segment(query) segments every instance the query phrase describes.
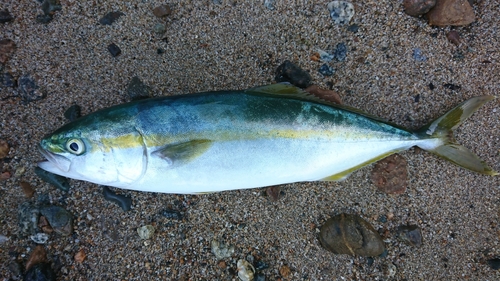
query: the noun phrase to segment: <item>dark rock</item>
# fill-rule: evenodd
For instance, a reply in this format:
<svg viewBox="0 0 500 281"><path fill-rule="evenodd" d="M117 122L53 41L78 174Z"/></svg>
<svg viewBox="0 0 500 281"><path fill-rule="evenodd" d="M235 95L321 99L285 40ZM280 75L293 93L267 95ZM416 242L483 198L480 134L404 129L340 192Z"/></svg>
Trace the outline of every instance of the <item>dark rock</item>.
<svg viewBox="0 0 500 281"><path fill-rule="evenodd" d="M6 23L12 21L14 19L7 9L0 11L0 23Z"/></svg>
<svg viewBox="0 0 500 281"><path fill-rule="evenodd" d="M347 55L347 47L345 43L338 43L334 52L333 55L334 56L336 60L340 62L345 60Z"/></svg>
<svg viewBox="0 0 500 281"><path fill-rule="evenodd" d="M37 15L36 17L36 21L43 24L46 24L53 20L53 16L52 15L40 14L42 15Z"/></svg>
<svg viewBox="0 0 500 281"><path fill-rule="evenodd" d="M431 91L435 89L435 85L433 83L429 83L429 85L428 86Z"/></svg>
<svg viewBox="0 0 500 281"><path fill-rule="evenodd" d="M320 73L325 76L332 76L334 74L335 70L326 64L324 64L318 69L319 73Z"/></svg>
<svg viewBox="0 0 500 281"><path fill-rule="evenodd" d="M45 248L41 245L37 245L31 254L27 261L25 266L27 271L28 270L32 267L37 264L44 263L48 262L47 258L47 254Z"/></svg>
<svg viewBox="0 0 500 281"><path fill-rule="evenodd" d="M253 280L256 281L265 281L266 279L265 275L261 273L257 273L257 275L256 273Z"/></svg>
<svg viewBox="0 0 500 281"><path fill-rule="evenodd" d="M9 39L1 39L0 42L0 62L1 64L5 64L9 58L11 54L15 51L16 46L14 42L15 41L13 41Z"/></svg>
<svg viewBox="0 0 500 281"><path fill-rule="evenodd" d="M125 14L121 12L109 12L99 20L99 23L102 25L110 25L116 21L117 19L123 15Z"/></svg>
<svg viewBox="0 0 500 281"><path fill-rule="evenodd" d="M427 14L429 21L429 25L440 26L462 26L467 25L475 21L475 17L473 9L467 0L437 0L435 7L430 10Z"/></svg>
<svg viewBox="0 0 500 281"><path fill-rule="evenodd" d="M274 185L276 186L271 186L267 187L265 191L267 196L272 200L270 201L278 201L280 197L281 190L281 186L279 185Z"/></svg>
<svg viewBox="0 0 500 281"><path fill-rule="evenodd" d="M112 191L107 187L103 185L103 194L105 199L116 204L120 207L125 211L130 211L132 202L131 198L123 195L117 194Z"/></svg>
<svg viewBox="0 0 500 281"><path fill-rule="evenodd" d="M457 31L453 30L449 32L448 32L446 36L448 40L452 43L456 45L459 45L460 43L460 35Z"/></svg>
<svg viewBox="0 0 500 281"><path fill-rule="evenodd" d="M320 230L319 239L323 247L336 254L346 254L364 256L377 256L384 252L385 247L381 237L370 224L358 216L347 214L341 214L327 220Z"/></svg>
<svg viewBox="0 0 500 281"><path fill-rule="evenodd" d="M176 210L168 209L166 209L161 212L161 215L167 218L167 219L182 220L182 216L180 212Z"/></svg>
<svg viewBox="0 0 500 281"><path fill-rule="evenodd" d="M60 4L59 0L45 0L41 5L42 10L44 14L44 15L53 16L56 11L58 11L62 10L62 6Z"/></svg>
<svg viewBox="0 0 500 281"><path fill-rule="evenodd" d="M160 18L165 17L171 14L172 11L168 5L161 5L153 9L153 13L155 16Z"/></svg>
<svg viewBox="0 0 500 281"><path fill-rule="evenodd" d="M419 247L422 245L422 236L421 229L416 225L407 225L405 226L399 226L398 229L398 235L401 240L410 246Z"/></svg>
<svg viewBox="0 0 500 281"><path fill-rule="evenodd" d="M35 174L41 178L44 181L65 192L69 191L70 187L68 179L62 176L51 173L42 169L36 166L35 170Z"/></svg>
<svg viewBox="0 0 500 281"><path fill-rule="evenodd" d="M311 84L312 79L308 72L303 70L293 63L287 60L281 64L277 69L275 78L276 82L288 82L296 86L301 88L305 88Z"/></svg>
<svg viewBox="0 0 500 281"><path fill-rule="evenodd" d="M417 17L421 15L426 14L432 8L436 5L436 0L404 0L403 3L405 13L411 16Z"/></svg>
<svg viewBox="0 0 500 281"><path fill-rule="evenodd" d="M28 270L26 272L24 276L23 281L54 281L56 280L56 276L49 263L40 263L35 265Z"/></svg>
<svg viewBox="0 0 500 281"><path fill-rule="evenodd" d="M359 31L359 26L357 24L353 24L351 25L346 29L351 32L356 33Z"/></svg>
<svg viewBox="0 0 500 281"><path fill-rule="evenodd" d="M38 224L40 213L38 206L34 205L29 202L24 202L19 206L18 211L18 222L20 234L26 236L35 234L38 228Z"/></svg>
<svg viewBox="0 0 500 281"><path fill-rule="evenodd" d="M152 89L148 86L143 83L137 76L134 76L129 83L127 88L127 92L130 99L131 100L138 100L148 98L152 95Z"/></svg>
<svg viewBox="0 0 500 281"><path fill-rule="evenodd" d="M160 48L157 49L157 54L161 54L165 53L165 50Z"/></svg>
<svg viewBox="0 0 500 281"><path fill-rule="evenodd" d="M166 26L164 24L160 23L156 24L153 28L153 31L158 34L161 35L165 33L166 31Z"/></svg>
<svg viewBox="0 0 500 281"><path fill-rule="evenodd" d="M401 156L397 154L394 154L382 160L377 162L372 170L371 174L371 178L374 185L382 192L389 194L403 194L406 190L408 178L407 163L405 159Z"/></svg>
<svg viewBox="0 0 500 281"><path fill-rule="evenodd" d="M65 119L66 117L69 121L73 121L81 117L81 108L80 106L75 104L68 108L64 113Z"/></svg>
<svg viewBox="0 0 500 281"><path fill-rule="evenodd" d="M260 260L258 261L256 261L254 266L257 271L261 271L265 269L269 268L269 265L266 263Z"/></svg>
<svg viewBox="0 0 500 281"><path fill-rule="evenodd" d="M447 89L454 91L462 89L461 88L461 86L449 83L442 85Z"/></svg>
<svg viewBox="0 0 500 281"><path fill-rule="evenodd" d="M47 205L49 206L44 206L40 208L40 212L47 220L52 228L55 232L64 236L68 236L72 234L73 230L73 218L71 213L61 207L52 205Z"/></svg>
<svg viewBox="0 0 500 281"><path fill-rule="evenodd" d="M500 268L500 258L495 258L487 260L487 262L490 267L491 268L495 270L499 270Z"/></svg>
<svg viewBox="0 0 500 281"><path fill-rule="evenodd" d="M22 99L24 104L28 104L30 102L37 101L42 99L46 97L46 93L39 90L39 87L33 79L28 75L24 75L19 78L18 83L18 94Z"/></svg>
<svg viewBox="0 0 500 281"><path fill-rule="evenodd" d="M22 181L20 181L19 184L20 185L23 192L26 196L26 197L30 198L34 196L35 191L32 186L28 182Z"/></svg>
<svg viewBox="0 0 500 281"><path fill-rule="evenodd" d="M116 44L112 43L110 44L109 44L107 48L108 48L108 50L114 58L115 57L116 57L121 54L121 50Z"/></svg>
<svg viewBox="0 0 500 281"><path fill-rule="evenodd" d="M6 72L0 77L2 86L7 87L16 87L17 84L15 79L14 78L10 73Z"/></svg>

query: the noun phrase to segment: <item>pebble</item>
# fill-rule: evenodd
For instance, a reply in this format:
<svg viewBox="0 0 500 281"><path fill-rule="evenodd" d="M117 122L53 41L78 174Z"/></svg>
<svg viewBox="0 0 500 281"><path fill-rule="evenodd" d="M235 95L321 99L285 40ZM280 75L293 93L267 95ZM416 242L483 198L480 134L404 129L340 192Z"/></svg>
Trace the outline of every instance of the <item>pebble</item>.
<svg viewBox="0 0 500 281"><path fill-rule="evenodd" d="M276 82L288 82L300 88L304 88L308 87L311 83L312 79L308 72L303 70L299 67L293 63L286 59L277 69L275 78Z"/></svg>
<svg viewBox="0 0 500 281"><path fill-rule="evenodd" d="M347 47L345 43L338 43L336 46L336 48L333 55L337 61L341 62L345 60L347 56Z"/></svg>
<svg viewBox="0 0 500 281"><path fill-rule="evenodd" d="M326 64L323 64L318 70L320 74L324 75L325 76L332 76L334 74L335 70L331 67Z"/></svg>
<svg viewBox="0 0 500 281"><path fill-rule="evenodd" d="M278 201L280 197L281 191L281 186L279 185L274 185L276 186L271 186L267 187L265 191L267 196L272 200L270 201Z"/></svg>
<svg viewBox="0 0 500 281"><path fill-rule="evenodd" d="M75 104L75 105L70 106L64 113L64 117L68 119L70 122L75 120L81 117L81 108L80 106Z"/></svg>
<svg viewBox="0 0 500 281"><path fill-rule="evenodd" d="M31 235L30 238L32 241L38 244L45 244L48 240L49 238L48 234L44 233L36 233L35 235Z"/></svg>
<svg viewBox="0 0 500 281"><path fill-rule="evenodd" d="M32 186L28 182L22 181L20 181L19 184L22 190L26 197L30 198L34 196L35 191Z"/></svg>
<svg viewBox="0 0 500 281"><path fill-rule="evenodd" d="M371 178L374 185L382 192L389 194L401 194L405 192L408 184L408 178L407 163L405 159L401 156L397 154L394 154L382 160L377 162L371 172Z"/></svg>
<svg viewBox="0 0 500 281"><path fill-rule="evenodd" d="M500 268L500 258L495 258L487 260L488 265L494 270L499 270Z"/></svg>
<svg viewBox="0 0 500 281"><path fill-rule="evenodd" d="M413 51L413 58L417 61L418 61L422 62L427 60L427 57L423 56L422 53L421 49L417 48L416 47Z"/></svg>
<svg viewBox="0 0 500 281"><path fill-rule="evenodd" d="M44 216L40 216L39 219L38 227L42 230L42 232L49 234L53 232L54 231L52 227L50 225L48 221Z"/></svg>
<svg viewBox="0 0 500 281"><path fill-rule="evenodd" d="M55 232L64 236L70 236L73 232L73 217L71 213L61 207L52 205L47 205L49 206L44 206L40 208L40 213L45 217L52 228Z"/></svg>
<svg viewBox="0 0 500 281"><path fill-rule="evenodd" d="M7 157L8 153L9 155L10 148L6 140L0 139L0 159Z"/></svg>
<svg viewBox="0 0 500 281"><path fill-rule="evenodd" d="M181 220L182 220L182 216L180 212L176 210L168 209L166 209L162 211L161 214L162 215L168 219Z"/></svg>
<svg viewBox="0 0 500 281"><path fill-rule="evenodd" d="M422 236L421 229L416 225L403 225L398 227L398 235L401 240L410 246L419 247L422 245Z"/></svg>
<svg viewBox="0 0 500 281"><path fill-rule="evenodd" d="M211 247L212 253L216 256L217 260L221 260L222 259L231 257L235 250L233 245L227 245L221 241L214 239L211 243Z"/></svg>
<svg viewBox="0 0 500 281"><path fill-rule="evenodd" d="M124 13L118 11L116 12L110 12L108 13L99 20L99 23L102 25L110 25L114 23L117 19L124 15Z"/></svg>
<svg viewBox="0 0 500 281"><path fill-rule="evenodd" d="M28 270L26 272L24 276L23 281L55 281L56 279L56 275L52 269L49 263L40 263L35 265Z"/></svg>
<svg viewBox="0 0 500 281"><path fill-rule="evenodd" d="M38 167L35 167L35 174L39 177L44 181L63 191L67 192L70 188L69 181L68 179L62 176L51 173L42 169Z"/></svg>
<svg viewBox="0 0 500 281"><path fill-rule="evenodd" d="M0 234L0 244L2 244L8 241L9 239L7 236Z"/></svg>
<svg viewBox="0 0 500 281"><path fill-rule="evenodd" d="M129 211L131 208L132 202L131 198L123 195L117 194L111 190L106 186L103 186L103 195L105 199L116 204L120 207L121 207L123 211Z"/></svg>
<svg viewBox="0 0 500 281"><path fill-rule="evenodd" d="M5 64L9 58L11 54L15 51L16 45L13 40L9 39L1 39L0 42L0 62L1 64Z"/></svg>
<svg viewBox="0 0 500 281"><path fill-rule="evenodd" d="M165 25L161 23L158 23L154 25L153 30L156 33L160 35L164 34L166 31L166 27Z"/></svg>
<svg viewBox="0 0 500 281"><path fill-rule="evenodd" d="M350 3L345 1L332 1L327 5L329 12L330 10L330 15L335 24L341 25L348 24L354 15L355 13L353 4Z"/></svg>
<svg viewBox="0 0 500 281"><path fill-rule="evenodd" d="M81 263L85 260L86 256L85 250L81 249L74 255L74 260L79 263Z"/></svg>
<svg viewBox="0 0 500 281"><path fill-rule="evenodd" d="M260 260L256 262L255 263L255 267L256 271L261 271L265 269L269 268L269 265L266 263Z"/></svg>
<svg viewBox="0 0 500 281"><path fill-rule="evenodd" d="M0 180L7 180L11 177L11 173L9 171L5 171L1 173L0 174Z"/></svg>
<svg viewBox="0 0 500 281"><path fill-rule="evenodd" d="M0 23L6 23L12 21L14 19L7 9L0 11Z"/></svg>
<svg viewBox="0 0 500 281"><path fill-rule="evenodd" d="M148 98L152 95L152 89L141 81L139 77L135 76L134 76L129 83L127 89L127 93L131 101L132 100L138 100Z"/></svg>
<svg viewBox="0 0 500 281"><path fill-rule="evenodd" d="M449 41L455 45L459 45L460 43L460 35L457 31L453 30L449 32L448 32L446 36Z"/></svg>
<svg viewBox="0 0 500 281"><path fill-rule="evenodd" d="M243 281L250 281L254 280L255 269L252 264L247 261L243 259L241 259L237 261L237 267L238 277Z"/></svg>
<svg viewBox="0 0 500 281"><path fill-rule="evenodd" d="M168 5L163 4L153 9L153 13L155 16L160 18L165 17L171 14L172 11Z"/></svg>
<svg viewBox="0 0 500 281"><path fill-rule="evenodd" d="M383 253L385 249L382 239L376 230L367 222L358 216L343 213L327 220L320 230L319 239L323 247L336 254L346 254L364 256L368 257L373 256L377 256Z"/></svg>
<svg viewBox="0 0 500 281"><path fill-rule="evenodd" d="M21 235L32 235L37 232L40 212L37 206L28 202L24 202L18 206L18 222L19 230Z"/></svg>
<svg viewBox="0 0 500 281"><path fill-rule="evenodd" d="M45 15L53 16L56 11L58 11L62 10L62 6L60 4L59 0L46 0L42 2L41 7L44 14Z"/></svg>
<svg viewBox="0 0 500 281"><path fill-rule="evenodd" d="M110 44L109 44L107 48L109 52L110 52L113 57L116 57L121 54L121 50L116 44L112 43Z"/></svg>
<svg viewBox="0 0 500 281"><path fill-rule="evenodd" d="M23 101L24 104L28 104L30 102L37 101L42 99L46 97L46 93L39 90L39 87L33 79L28 75L24 75L19 78L18 83L18 93Z"/></svg>
<svg viewBox="0 0 500 281"><path fill-rule="evenodd" d="M436 0L404 0L403 5L405 13L411 16L417 17L426 14L432 8L436 5Z"/></svg>
<svg viewBox="0 0 500 281"><path fill-rule="evenodd" d="M45 248L41 245L37 245L31 254L27 261L25 266L27 271L28 270L35 265L40 263L44 263L48 262L47 258L47 254Z"/></svg>
<svg viewBox="0 0 500 281"><path fill-rule="evenodd" d="M281 276L288 279L288 278L291 274L291 270L288 266L284 265L280 267L279 271Z"/></svg>
<svg viewBox="0 0 500 281"><path fill-rule="evenodd" d="M318 49L319 57L320 55L320 60L324 62L328 62L332 61L335 57L334 55L330 54L327 52L320 49Z"/></svg>
<svg viewBox="0 0 500 281"><path fill-rule="evenodd" d="M351 32L356 33L359 31L359 26L357 24L353 24L351 25L346 29Z"/></svg>
<svg viewBox="0 0 500 281"><path fill-rule="evenodd" d="M264 2L264 6L269 10L274 10L275 8L274 6L275 0L265 0Z"/></svg>
<svg viewBox="0 0 500 281"><path fill-rule="evenodd" d="M435 26L464 26L469 24L475 21L475 17L473 9L467 0L437 0L435 7L430 10L427 14L429 20L429 24Z"/></svg>
<svg viewBox="0 0 500 281"><path fill-rule="evenodd" d="M153 235L155 231L155 230L154 226L150 225L147 225L137 228L138 235L139 235L141 239L145 240L150 239Z"/></svg>

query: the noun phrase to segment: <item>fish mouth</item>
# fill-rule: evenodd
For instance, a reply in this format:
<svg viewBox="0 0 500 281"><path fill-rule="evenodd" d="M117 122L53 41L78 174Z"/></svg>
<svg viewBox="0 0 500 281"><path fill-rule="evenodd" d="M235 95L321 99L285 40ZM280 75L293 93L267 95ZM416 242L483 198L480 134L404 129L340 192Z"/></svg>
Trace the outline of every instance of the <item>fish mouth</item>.
<svg viewBox="0 0 500 281"><path fill-rule="evenodd" d="M43 169L49 172L57 174L61 174L61 172L65 173L69 172L71 164L71 161L65 157L53 153L44 149L42 145L38 143L38 149L43 156L47 159L47 161L43 161L38 163L38 166Z"/></svg>

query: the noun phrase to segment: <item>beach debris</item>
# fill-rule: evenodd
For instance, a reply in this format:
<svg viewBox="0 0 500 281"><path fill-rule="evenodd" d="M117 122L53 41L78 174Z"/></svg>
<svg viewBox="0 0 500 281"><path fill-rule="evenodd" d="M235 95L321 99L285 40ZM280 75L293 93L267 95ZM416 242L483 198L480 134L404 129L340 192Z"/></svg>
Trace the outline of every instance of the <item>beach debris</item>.
<svg viewBox="0 0 500 281"><path fill-rule="evenodd" d="M432 8L436 5L436 0L404 0L403 5L405 13L411 16L417 17L426 14Z"/></svg>
<svg viewBox="0 0 500 281"><path fill-rule="evenodd" d="M82 249L80 249L74 256L74 260L79 263L82 263L85 259L86 258L86 254L84 250Z"/></svg>
<svg viewBox="0 0 500 281"><path fill-rule="evenodd" d="M264 0L264 6L269 10L274 10L275 8L274 6L275 0Z"/></svg>
<svg viewBox="0 0 500 281"><path fill-rule="evenodd" d="M22 100L24 104L28 104L30 102L37 101L42 99L46 97L46 93L39 90L39 87L33 79L28 75L24 75L19 78L18 83L18 95L20 95Z"/></svg>
<svg viewBox="0 0 500 281"><path fill-rule="evenodd" d="M3 9L5 10L0 11L0 23L6 23L12 21L14 19L10 13L7 9Z"/></svg>
<svg viewBox="0 0 500 281"><path fill-rule="evenodd" d="M331 76L334 74L335 70L332 67L328 66L326 63L322 65L318 70L319 73L325 76Z"/></svg>
<svg viewBox="0 0 500 281"><path fill-rule="evenodd" d="M145 240L150 239L153 235L155 231L155 230L154 226L150 225L147 225L137 228L138 235L139 235L141 239Z"/></svg>
<svg viewBox="0 0 500 281"><path fill-rule="evenodd" d="M336 45L336 48L333 55L336 60L340 62L344 61L346 59L347 55L347 47L345 43L341 42Z"/></svg>
<svg viewBox="0 0 500 281"><path fill-rule="evenodd" d="M51 173L44 170L38 167L35 167L35 174L39 177L44 181L63 191L67 192L70 188L69 181L68 179L62 176Z"/></svg>
<svg viewBox="0 0 500 281"><path fill-rule="evenodd" d="M265 191L267 196L272 200L270 201L278 201L280 197L281 191L281 185L274 185L276 186L271 186L267 187Z"/></svg>
<svg viewBox="0 0 500 281"><path fill-rule="evenodd" d="M342 104L342 102L339 94L332 90L328 90L324 89L321 88L316 85L312 85L303 90L309 93L326 101L331 102L338 104Z"/></svg>
<svg viewBox="0 0 500 281"><path fill-rule="evenodd" d="M56 275L52 269L49 263L39 263L35 265L34 265L28 270L26 272L24 276L23 281L55 281L56 279Z"/></svg>
<svg viewBox="0 0 500 281"><path fill-rule="evenodd" d="M8 153L9 155L10 147L6 140L0 139L0 159L7 157Z"/></svg>
<svg viewBox="0 0 500 281"><path fill-rule="evenodd" d="M77 104L70 106L64 113L64 117L68 119L69 121L73 121L81 117L81 107L78 105Z"/></svg>
<svg viewBox="0 0 500 281"><path fill-rule="evenodd" d="M450 30L446 35L447 39L453 44L455 45L459 45L460 43L460 35L457 31L453 30Z"/></svg>
<svg viewBox="0 0 500 281"><path fill-rule="evenodd" d="M382 239L376 230L367 222L358 216L349 214L342 213L327 220L320 230L319 239L323 247L336 254L346 254L362 256L377 256L383 253L385 249Z"/></svg>
<svg viewBox="0 0 500 281"><path fill-rule="evenodd" d="M172 13L171 9L168 5L164 4L161 4L163 5L158 6L153 9L153 13L156 17L160 18L168 16Z"/></svg>
<svg viewBox="0 0 500 281"><path fill-rule="evenodd" d="M124 211L129 211L131 208L132 202L131 198L120 194L117 194L111 190L107 186L103 186L103 195L106 200L114 203L120 207Z"/></svg>
<svg viewBox="0 0 500 281"><path fill-rule="evenodd" d="M414 247L420 247L422 244L422 236L421 229L416 225L402 225L398 227L398 235L401 240L407 244Z"/></svg>
<svg viewBox="0 0 500 281"><path fill-rule="evenodd" d="M16 45L13 40L9 39L0 39L0 62L1 64L5 64L15 50L16 49Z"/></svg>
<svg viewBox="0 0 500 281"><path fill-rule="evenodd" d="M53 230L57 233L64 236L70 236L73 232L73 217L71 213L65 209L61 207L52 205L48 205L40 208L41 215L45 217Z"/></svg>
<svg viewBox="0 0 500 281"><path fill-rule="evenodd" d="M131 101L138 100L148 98L152 95L152 89L148 86L142 82L138 76L134 76L129 83L127 87L127 93Z"/></svg>
<svg viewBox="0 0 500 281"><path fill-rule="evenodd" d="M352 18L354 16L355 12L353 4L350 3L345 1L332 1L327 5L329 12L330 10L330 15L335 24L341 25L348 24Z"/></svg>
<svg viewBox="0 0 500 281"><path fill-rule="evenodd" d="M394 154L376 163L373 168L371 172L371 178L374 185L382 192L389 194L401 194L406 191L408 178L407 163L405 159L401 156L397 154Z"/></svg>
<svg viewBox="0 0 500 281"><path fill-rule="evenodd" d="M487 264L494 270L499 270L500 268L500 258L495 258L487 260Z"/></svg>
<svg viewBox="0 0 500 281"><path fill-rule="evenodd" d="M243 281L250 281L254 280L255 269L252 264L247 261L243 259L241 259L237 261L237 267L238 277Z"/></svg>
<svg viewBox="0 0 500 281"><path fill-rule="evenodd" d="M429 25L440 26L464 26L469 24L475 21L475 17L473 9L467 0L437 0L435 5L427 14L429 21Z"/></svg>
<svg viewBox="0 0 500 281"><path fill-rule="evenodd" d="M32 186L28 182L22 181L20 181L19 184L22 190L26 197L30 198L34 196L35 191Z"/></svg>
<svg viewBox="0 0 500 281"><path fill-rule="evenodd" d="M422 54L422 50L419 48L415 48L413 51L413 58L417 61L422 62L427 60L427 57L423 55Z"/></svg>
<svg viewBox="0 0 500 281"><path fill-rule="evenodd" d="M44 233L37 233L35 234L30 236L30 239L34 242L38 244L44 244L48 241L49 237L48 234Z"/></svg>
<svg viewBox="0 0 500 281"><path fill-rule="evenodd" d="M280 267L279 270L281 276L287 279L289 278L291 274L291 270L288 266L284 265Z"/></svg>
<svg viewBox="0 0 500 281"><path fill-rule="evenodd" d="M309 86L311 82L312 78L308 72L303 70L299 67L293 63L286 59L277 69L275 78L276 82L288 82L300 88L305 88Z"/></svg>
<svg viewBox="0 0 500 281"><path fill-rule="evenodd" d="M99 20L99 23L102 25L111 25L119 18L125 14L119 11L115 11L117 12L110 12L108 13Z"/></svg>
<svg viewBox="0 0 500 281"><path fill-rule="evenodd" d="M231 257L235 250L233 245L228 245L223 242L216 239L215 239L211 241L211 248L212 252L216 257L217 261L225 258Z"/></svg>
<svg viewBox="0 0 500 281"><path fill-rule="evenodd" d="M121 49L114 43L110 43L112 44L109 44L107 48L110 53L113 57L116 57L121 54Z"/></svg>
<svg viewBox="0 0 500 281"><path fill-rule="evenodd" d="M28 270L35 265L40 263L44 263L48 262L47 258L47 254L45 248L41 245L37 245L29 257L27 261L25 266L27 271Z"/></svg>
<svg viewBox="0 0 500 281"><path fill-rule="evenodd" d="M176 210L170 209L166 209L161 212L162 213L160 214L168 219L181 220L182 218L182 216L180 212Z"/></svg>

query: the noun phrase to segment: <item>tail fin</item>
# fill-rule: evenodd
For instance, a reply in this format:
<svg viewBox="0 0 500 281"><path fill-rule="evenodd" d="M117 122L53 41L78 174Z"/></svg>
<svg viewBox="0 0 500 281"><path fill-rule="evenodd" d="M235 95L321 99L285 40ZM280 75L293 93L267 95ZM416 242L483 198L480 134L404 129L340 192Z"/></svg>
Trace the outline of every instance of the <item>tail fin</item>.
<svg viewBox="0 0 500 281"><path fill-rule="evenodd" d="M470 99L460 104L445 114L429 124L423 127L415 133L423 139L441 139L440 145L432 147L421 147L445 159L462 167L478 173L489 175L498 175L500 174L492 169L476 155L465 147L454 142L453 131L457 127L470 116L480 107L485 103L496 98L493 96L478 96Z"/></svg>

